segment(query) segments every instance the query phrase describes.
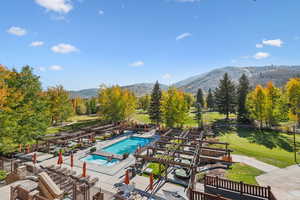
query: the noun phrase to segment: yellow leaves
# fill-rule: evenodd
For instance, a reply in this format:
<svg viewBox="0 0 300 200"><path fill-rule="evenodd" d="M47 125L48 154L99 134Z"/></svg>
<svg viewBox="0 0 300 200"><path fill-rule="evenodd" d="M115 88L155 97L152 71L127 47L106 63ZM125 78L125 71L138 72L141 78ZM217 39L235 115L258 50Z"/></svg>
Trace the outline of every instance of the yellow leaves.
<svg viewBox="0 0 300 200"><path fill-rule="evenodd" d="M290 119L297 121L300 121L300 79L298 78L291 78L287 83L285 87L287 95L288 101L289 101L290 109L289 115Z"/></svg>

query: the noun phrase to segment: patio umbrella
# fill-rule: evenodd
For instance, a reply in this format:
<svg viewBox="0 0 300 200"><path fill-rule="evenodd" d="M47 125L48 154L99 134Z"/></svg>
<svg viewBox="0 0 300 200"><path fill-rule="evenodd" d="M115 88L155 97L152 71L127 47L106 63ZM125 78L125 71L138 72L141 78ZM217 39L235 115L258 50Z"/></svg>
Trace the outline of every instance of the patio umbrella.
<svg viewBox="0 0 300 200"><path fill-rule="evenodd" d="M149 185L150 190L154 190L153 189L154 178L152 172L150 175L150 187Z"/></svg>
<svg viewBox="0 0 300 200"><path fill-rule="evenodd" d="M36 164L36 161L37 157L35 152L32 156L32 160L33 164Z"/></svg>
<svg viewBox="0 0 300 200"><path fill-rule="evenodd" d="M70 165L71 163L71 168L73 168L74 164L74 160L73 153L71 155L71 160L70 158L71 162Z"/></svg>
<svg viewBox="0 0 300 200"><path fill-rule="evenodd" d="M86 177L86 162L84 162L83 165L83 170L82 177Z"/></svg>
<svg viewBox="0 0 300 200"><path fill-rule="evenodd" d="M57 163L58 164L60 165L63 164L62 150L61 152L60 150Z"/></svg>
<svg viewBox="0 0 300 200"><path fill-rule="evenodd" d="M127 169L125 173L125 178L124 183L128 185L129 183L129 173Z"/></svg>
<svg viewBox="0 0 300 200"><path fill-rule="evenodd" d="M31 145L27 144L26 151L27 154L30 153L30 146Z"/></svg>
<svg viewBox="0 0 300 200"><path fill-rule="evenodd" d="M22 144L19 144L19 152L22 152Z"/></svg>

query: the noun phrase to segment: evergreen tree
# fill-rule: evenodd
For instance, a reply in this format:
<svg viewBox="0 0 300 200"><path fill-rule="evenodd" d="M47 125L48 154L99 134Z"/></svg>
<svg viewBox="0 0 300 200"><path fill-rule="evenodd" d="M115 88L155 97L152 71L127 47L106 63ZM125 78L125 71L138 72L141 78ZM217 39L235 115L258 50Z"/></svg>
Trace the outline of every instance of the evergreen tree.
<svg viewBox="0 0 300 200"><path fill-rule="evenodd" d="M199 105L203 108L205 105L204 101L203 92L201 88L199 88L197 92L196 99L196 104L201 104Z"/></svg>
<svg viewBox="0 0 300 200"><path fill-rule="evenodd" d="M248 77L244 74L240 77L239 82L239 84L237 89L238 103L237 114L238 112L237 118L239 122L244 123L249 123L249 115L248 111L246 107L246 101L248 92L249 94L250 87Z"/></svg>
<svg viewBox="0 0 300 200"><path fill-rule="evenodd" d="M220 80L219 85L216 89L215 92L215 102L217 110L221 113L226 115L226 119L228 120L229 118L229 114L235 112L236 102L236 95L235 86L231 79L229 77L227 73L225 73L223 77L224 78Z"/></svg>
<svg viewBox="0 0 300 200"><path fill-rule="evenodd" d="M149 109L148 113L149 113L150 120L158 125L161 121L162 120L161 111L161 103L162 93L160 89L160 87L158 81L157 81L154 86L152 91L150 105L149 104Z"/></svg>
<svg viewBox="0 0 300 200"><path fill-rule="evenodd" d="M206 100L207 107L209 110L213 110L215 105L215 103L213 93L211 89L210 90L209 88L208 93Z"/></svg>
<svg viewBox="0 0 300 200"><path fill-rule="evenodd" d="M202 109L200 103L197 103L196 106L196 110L194 111L195 117L196 122L197 120L198 128L201 128L199 127L203 128L203 120Z"/></svg>

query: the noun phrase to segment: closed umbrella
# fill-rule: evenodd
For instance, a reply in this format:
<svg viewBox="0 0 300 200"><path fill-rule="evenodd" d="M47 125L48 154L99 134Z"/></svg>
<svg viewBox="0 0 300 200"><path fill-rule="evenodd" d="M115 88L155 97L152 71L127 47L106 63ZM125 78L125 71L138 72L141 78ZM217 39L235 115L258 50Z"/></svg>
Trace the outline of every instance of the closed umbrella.
<svg viewBox="0 0 300 200"><path fill-rule="evenodd" d="M63 164L62 150L61 152L60 150L57 163L58 164L60 165Z"/></svg>
<svg viewBox="0 0 300 200"><path fill-rule="evenodd" d="M19 144L19 152L22 152L22 144Z"/></svg>
<svg viewBox="0 0 300 200"><path fill-rule="evenodd" d="M32 156L32 160L33 164L36 164L36 158L37 160L36 154L35 152Z"/></svg>
<svg viewBox="0 0 300 200"><path fill-rule="evenodd" d="M150 175L150 187L149 185L150 190L154 190L153 189L154 178L152 172Z"/></svg>
<svg viewBox="0 0 300 200"><path fill-rule="evenodd" d="M82 177L86 177L86 162L84 162L83 165L83 170Z"/></svg>
<svg viewBox="0 0 300 200"><path fill-rule="evenodd" d="M71 168L73 168L74 164L74 160L73 153L71 155L71 161L70 165L71 163Z"/></svg>
<svg viewBox="0 0 300 200"><path fill-rule="evenodd" d="M30 146L31 145L27 144L26 152L27 154L30 153Z"/></svg>
<svg viewBox="0 0 300 200"><path fill-rule="evenodd" d="M125 178L124 183L128 185L129 183L129 173L127 169L125 173Z"/></svg>

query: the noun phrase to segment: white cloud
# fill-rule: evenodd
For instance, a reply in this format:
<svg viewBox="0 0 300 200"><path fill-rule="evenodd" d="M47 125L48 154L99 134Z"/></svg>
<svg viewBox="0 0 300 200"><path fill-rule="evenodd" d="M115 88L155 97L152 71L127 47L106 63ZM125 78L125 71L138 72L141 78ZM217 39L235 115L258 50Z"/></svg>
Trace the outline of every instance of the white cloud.
<svg viewBox="0 0 300 200"><path fill-rule="evenodd" d="M258 60L261 59L262 59L266 58L270 56L270 54L266 52L260 52L256 53L253 57Z"/></svg>
<svg viewBox="0 0 300 200"><path fill-rule="evenodd" d="M53 65L49 67L49 69L55 71L59 71L63 69L63 67L59 65Z"/></svg>
<svg viewBox="0 0 300 200"><path fill-rule="evenodd" d="M45 8L48 10L60 13L67 13L73 9L73 7L71 3L71 0L35 0L36 3Z"/></svg>
<svg viewBox="0 0 300 200"><path fill-rule="evenodd" d="M164 74L162 77L163 79L167 79L167 80L172 78L172 75L168 73Z"/></svg>
<svg viewBox="0 0 300 200"><path fill-rule="evenodd" d="M133 67L139 67L144 65L144 62L142 61L138 61L128 64Z"/></svg>
<svg viewBox="0 0 300 200"><path fill-rule="evenodd" d="M192 34L188 32L181 34L176 37L176 40L179 40L192 36Z"/></svg>
<svg viewBox="0 0 300 200"><path fill-rule="evenodd" d="M43 46L44 44L44 42L42 41L35 41L31 43L30 46L34 47Z"/></svg>
<svg viewBox="0 0 300 200"><path fill-rule="evenodd" d="M262 43L264 45L273 46L277 47L281 47L283 43L284 42L280 39L277 39L273 40L263 40Z"/></svg>
<svg viewBox="0 0 300 200"><path fill-rule="evenodd" d="M99 10L98 13L100 15L104 15L104 11L103 10Z"/></svg>
<svg viewBox="0 0 300 200"><path fill-rule="evenodd" d="M263 44L256 44L256 48L263 48Z"/></svg>
<svg viewBox="0 0 300 200"><path fill-rule="evenodd" d="M27 33L26 29L19 27L14 26L10 27L7 31L8 33L18 36L22 36L27 34Z"/></svg>
<svg viewBox="0 0 300 200"><path fill-rule="evenodd" d="M56 53L66 54L68 53L80 51L74 46L69 44L62 43L57 45L56 45L51 48L52 51Z"/></svg>

